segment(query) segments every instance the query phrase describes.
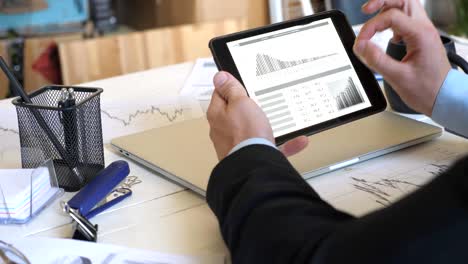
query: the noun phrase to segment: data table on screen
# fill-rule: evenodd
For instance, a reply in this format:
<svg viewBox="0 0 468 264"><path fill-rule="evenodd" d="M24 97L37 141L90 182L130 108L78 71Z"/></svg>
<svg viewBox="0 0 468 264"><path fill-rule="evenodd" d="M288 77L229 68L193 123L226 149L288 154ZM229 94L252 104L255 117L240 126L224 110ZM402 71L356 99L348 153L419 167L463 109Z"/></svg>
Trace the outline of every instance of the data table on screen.
<svg viewBox="0 0 468 264"><path fill-rule="evenodd" d="M275 137L281 136L313 125L371 107L370 102L357 75L331 19L323 19L309 24L276 31L227 43L229 49L250 97L263 109L267 116L273 129Z"/></svg>

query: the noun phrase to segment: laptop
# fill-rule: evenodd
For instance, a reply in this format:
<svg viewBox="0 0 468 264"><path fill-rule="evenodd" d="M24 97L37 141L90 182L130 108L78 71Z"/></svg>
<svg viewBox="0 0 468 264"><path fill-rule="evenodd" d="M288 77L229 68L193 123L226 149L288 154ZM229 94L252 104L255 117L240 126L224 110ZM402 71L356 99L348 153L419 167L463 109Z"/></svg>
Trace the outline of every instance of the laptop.
<svg viewBox="0 0 468 264"><path fill-rule="evenodd" d="M434 139L442 135L442 128L411 119L391 112L386 111L375 115L310 136L310 144L305 150L289 159L298 172L306 179L339 169L392 152ZM199 194L205 196L210 174L212 170L218 162L215 150L209 137L209 124L205 117L175 124L170 126L155 129L114 139L111 143L112 147L125 156L153 170L163 176L190 189Z"/></svg>

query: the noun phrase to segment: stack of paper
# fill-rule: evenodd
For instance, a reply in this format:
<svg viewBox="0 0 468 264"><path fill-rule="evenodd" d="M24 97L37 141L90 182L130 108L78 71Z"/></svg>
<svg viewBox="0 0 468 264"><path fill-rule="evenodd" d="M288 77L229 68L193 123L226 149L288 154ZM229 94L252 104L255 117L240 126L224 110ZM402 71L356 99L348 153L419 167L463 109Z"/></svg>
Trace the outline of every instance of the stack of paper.
<svg viewBox="0 0 468 264"><path fill-rule="evenodd" d="M27 221L41 209L42 209L53 196L57 194L58 188L51 186L50 176L48 168L44 167L41 167L37 169L12 169L0 170L0 222L7 223L23 223Z"/></svg>

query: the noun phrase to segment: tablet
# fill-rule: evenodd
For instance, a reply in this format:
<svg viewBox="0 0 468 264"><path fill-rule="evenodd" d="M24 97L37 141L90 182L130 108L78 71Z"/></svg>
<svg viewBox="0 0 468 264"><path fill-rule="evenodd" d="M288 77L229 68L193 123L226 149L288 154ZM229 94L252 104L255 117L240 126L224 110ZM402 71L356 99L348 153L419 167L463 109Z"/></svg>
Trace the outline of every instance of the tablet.
<svg viewBox="0 0 468 264"><path fill-rule="evenodd" d="M218 69L229 72L239 80L245 87L249 96L256 102L265 113L271 124L277 145L300 135L309 135L383 111L386 107L386 101L372 72L354 55L352 48L355 38L354 33L344 14L338 11L330 11L294 20L214 38L209 45Z"/></svg>

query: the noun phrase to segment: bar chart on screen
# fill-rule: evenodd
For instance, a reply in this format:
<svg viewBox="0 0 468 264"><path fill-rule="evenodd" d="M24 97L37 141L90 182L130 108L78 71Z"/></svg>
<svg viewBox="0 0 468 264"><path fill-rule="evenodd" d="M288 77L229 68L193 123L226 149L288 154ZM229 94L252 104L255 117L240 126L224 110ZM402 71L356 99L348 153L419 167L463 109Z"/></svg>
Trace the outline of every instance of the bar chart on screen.
<svg viewBox="0 0 468 264"><path fill-rule="evenodd" d="M325 58L328 58L337 55L337 53L328 54L326 55L322 55L314 57L295 60L281 60L270 55L258 53L256 57L256 72L257 76L263 76L272 73L292 68L309 63L315 62Z"/></svg>
<svg viewBox="0 0 468 264"><path fill-rule="evenodd" d="M349 77L341 80L334 81L328 84L329 87L337 106L338 110L342 110L349 107L362 103L365 101L361 93L356 86L351 78Z"/></svg>
<svg viewBox="0 0 468 264"><path fill-rule="evenodd" d="M266 113L276 138L286 134L370 107L370 102L344 46L331 20L325 19L308 24L264 34L249 38L229 42L228 46L247 90L252 98L262 109Z"/></svg>

